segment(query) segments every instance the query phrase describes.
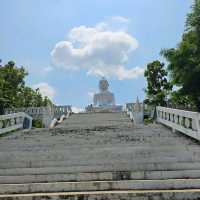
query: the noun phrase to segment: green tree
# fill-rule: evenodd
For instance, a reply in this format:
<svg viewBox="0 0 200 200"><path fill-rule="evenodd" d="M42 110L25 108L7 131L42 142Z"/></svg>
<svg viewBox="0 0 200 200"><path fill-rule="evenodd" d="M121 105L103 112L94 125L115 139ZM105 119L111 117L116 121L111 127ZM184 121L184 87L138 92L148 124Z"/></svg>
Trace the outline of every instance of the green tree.
<svg viewBox="0 0 200 200"><path fill-rule="evenodd" d="M18 97L20 93L21 93L25 83L24 80L24 79L27 74L27 73L23 67L19 68L16 67L14 62L13 61L9 61L5 66L1 66L0 69L0 112L2 113L4 108L7 107L16 107L18 103Z"/></svg>
<svg viewBox="0 0 200 200"><path fill-rule="evenodd" d="M191 97L187 95L183 95L181 90L176 90L178 91L173 91L170 96L170 100L172 104L173 105L178 108L180 107L181 108L186 109L195 110L195 106L194 102L191 101Z"/></svg>
<svg viewBox="0 0 200 200"><path fill-rule="evenodd" d="M0 114L2 114L3 113L5 108L27 107L37 107L50 105L52 104L51 100L47 97L42 97L41 93L40 93L39 89L34 90L31 88L26 86L24 80L25 78L28 74L23 67L18 68L13 61L11 61L9 62L3 66L2 66L0 62Z"/></svg>
<svg viewBox="0 0 200 200"><path fill-rule="evenodd" d="M146 103L153 105L158 105L165 106L166 104L166 99L169 93L172 89L172 87L170 83L168 82L167 77L167 73L165 69L164 68L164 64L157 60L152 62L147 65L147 69L145 70L144 75L146 77L147 81L147 87L145 91L147 95Z"/></svg>
<svg viewBox="0 0 200 200"><path fill-rule="evenodd" d="M180 99L180 98L184 99L186 104L193 103L200 112L200 0L195 0L192 9L192 13L188 14L186 24L186 29L182 37L181 41L176 48L166 49L162 50L161 53L167 60L169 64L167 68L169 72L170 78L172 83L179 87L176 94L175 93L176 99Z"/></svg>
<svg viewBox="0 0 200 200"><path fill-rule="evenodd" d="M43 106L53 105L52 101L46 96L45 95L43 102Z"/></svg>

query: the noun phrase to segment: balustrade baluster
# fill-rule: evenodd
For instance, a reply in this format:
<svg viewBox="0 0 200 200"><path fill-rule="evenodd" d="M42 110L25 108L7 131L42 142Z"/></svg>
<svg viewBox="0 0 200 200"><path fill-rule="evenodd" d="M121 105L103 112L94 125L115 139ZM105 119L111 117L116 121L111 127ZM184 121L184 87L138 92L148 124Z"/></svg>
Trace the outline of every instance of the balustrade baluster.
<svg viewBox="0 0 200 200"><path fill-rule="evenodd" d="M169 108L162 107L158 106L156 109L158 114L157 117L157 121L162 123L172 128L174 132L175 130L179 131L196 139L200 140L200 113L182 110Z"/></svg>

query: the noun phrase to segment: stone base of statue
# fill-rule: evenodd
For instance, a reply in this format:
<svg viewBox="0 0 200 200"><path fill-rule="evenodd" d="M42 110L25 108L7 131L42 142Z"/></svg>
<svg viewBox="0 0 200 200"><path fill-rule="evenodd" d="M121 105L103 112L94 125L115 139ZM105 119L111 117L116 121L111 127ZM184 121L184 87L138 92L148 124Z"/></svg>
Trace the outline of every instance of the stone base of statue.
<svg viewBox="0 0 200 200"><path fill-rule="evenodd" d="M108 106L107 107L103 106L94 107L93 105L90 105L85 108L86 112L90 112L101 113L107 112L105 113L110 112L121 112L123 110L123 106L120 105Z"/></svg>

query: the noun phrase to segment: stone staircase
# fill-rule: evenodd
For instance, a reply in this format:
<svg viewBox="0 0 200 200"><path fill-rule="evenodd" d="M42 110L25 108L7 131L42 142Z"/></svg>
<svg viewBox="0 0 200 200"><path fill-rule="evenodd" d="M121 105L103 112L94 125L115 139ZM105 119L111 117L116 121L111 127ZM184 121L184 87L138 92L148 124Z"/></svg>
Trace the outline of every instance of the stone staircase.
<svg viewBox="0 0 200 200"><path fill-rule="evenodd" d="M173 133L168 129L159 124L143 125L134 126L125 113L94 113L92 114L75 114L54 129L34 129L30 132L24 131L18 131L0 138L0 199L11 200L38 200L45 199L60 200L64 199L75 200L103 200L156 199L200 199L200 144L190 138L178 133Z"/></svg>

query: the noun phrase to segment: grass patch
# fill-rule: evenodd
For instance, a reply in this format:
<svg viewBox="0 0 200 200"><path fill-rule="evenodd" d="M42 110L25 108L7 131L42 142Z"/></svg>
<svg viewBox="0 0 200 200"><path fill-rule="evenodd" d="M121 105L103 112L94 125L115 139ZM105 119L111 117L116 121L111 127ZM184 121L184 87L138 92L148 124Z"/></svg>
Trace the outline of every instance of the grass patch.
<svg viewBox="0 0 200 200"><path fill-rule="evenodd" d="M144 118L144 123L145 125L152 124L154 120L152 119L154 118L146 118L145 120Z"/></svg>

